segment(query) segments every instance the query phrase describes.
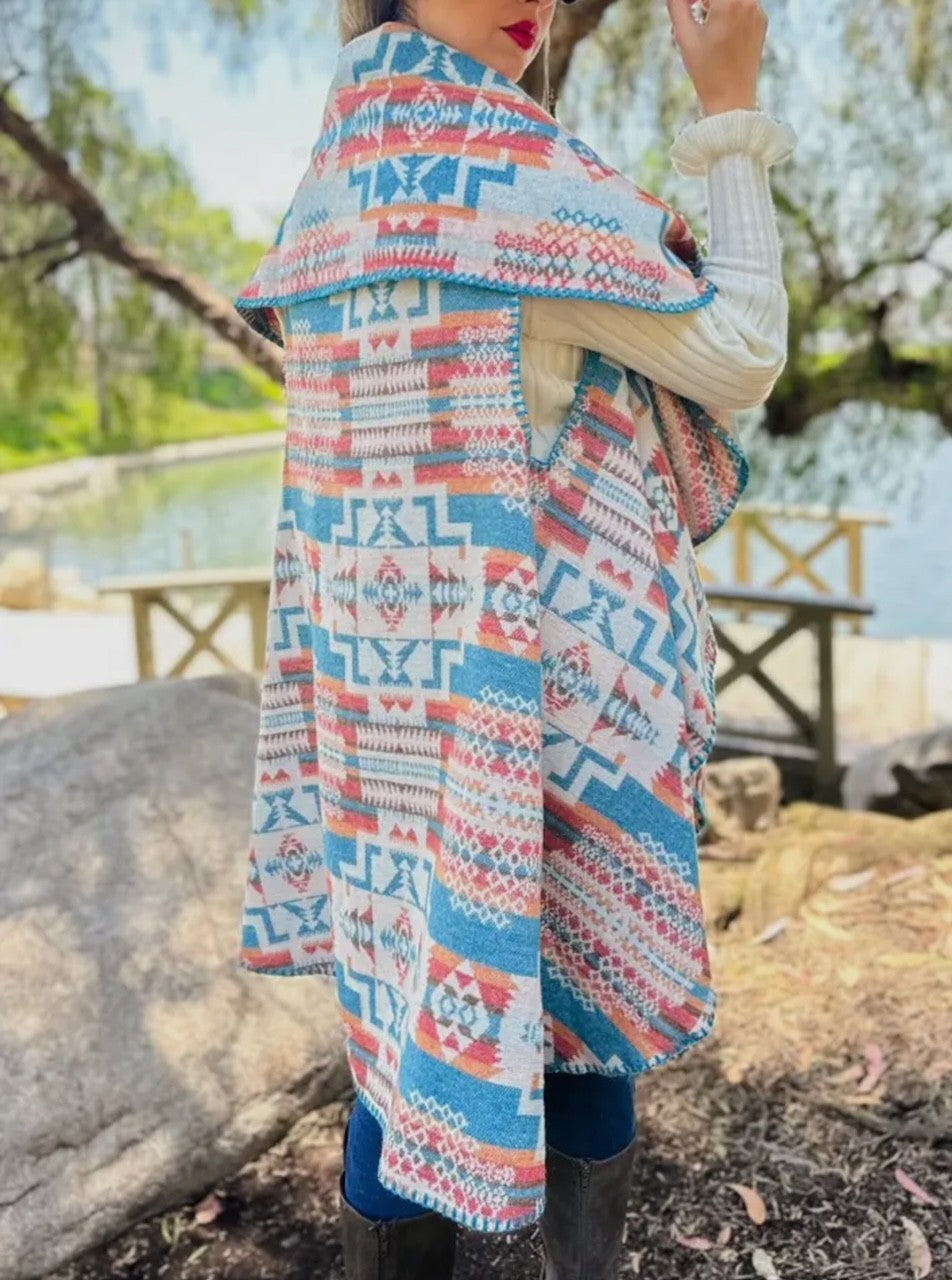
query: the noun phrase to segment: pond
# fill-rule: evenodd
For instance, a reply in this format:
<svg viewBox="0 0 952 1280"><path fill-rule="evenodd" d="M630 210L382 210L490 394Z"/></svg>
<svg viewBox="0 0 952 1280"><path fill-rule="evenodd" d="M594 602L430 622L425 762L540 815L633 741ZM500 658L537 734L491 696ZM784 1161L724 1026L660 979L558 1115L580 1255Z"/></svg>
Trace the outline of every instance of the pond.
<svg viewBox="0 0 952 1280"><path fill-rule="evenodd" d="M864 628L869 635L952 637L952 540L949 529L952 482L952 438L940 434L935 424L909 422L899 433L870 425L868 407L863 417L865 435L841 413L834 422L813 425L807 435L790 444L742 434L752 463L752 477L743 499L830 504L891 515L892 526L865 530L866 593L878 608ZM76 566L91 585L108 575L173 570L189 564L199 567L268 566L282 472L280 447L125 471L114 494L49 502L41 531L0 539L0 556L9 545L45 541L52 566ZM846 592L845 555L842 545L836 553L818 557L817 568L840 591ZM703 561L720 577L729 576L726 536L702 551ZM755 580L764 581L781 563L767 549L754 559ZM804 548L817 537L817 529L779 526Z"/></svg>

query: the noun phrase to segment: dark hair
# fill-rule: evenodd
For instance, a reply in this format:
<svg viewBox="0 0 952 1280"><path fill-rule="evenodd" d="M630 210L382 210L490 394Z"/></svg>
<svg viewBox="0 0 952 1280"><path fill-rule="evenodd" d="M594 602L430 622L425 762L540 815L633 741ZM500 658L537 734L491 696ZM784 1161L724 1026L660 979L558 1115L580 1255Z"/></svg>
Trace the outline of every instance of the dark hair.
<svg viewBox="0 0 952 1280"><path fill-rule="evenodd" d="M342 45L371 31L381 24L392 21L406 22L415 25L413 10L413 0L339 0L339 34ZM539 53L527 69L519 82L521 87L548 111L554 112L554 102L550 102L549 77L548 73L549 43L548 37Z"/></svg>

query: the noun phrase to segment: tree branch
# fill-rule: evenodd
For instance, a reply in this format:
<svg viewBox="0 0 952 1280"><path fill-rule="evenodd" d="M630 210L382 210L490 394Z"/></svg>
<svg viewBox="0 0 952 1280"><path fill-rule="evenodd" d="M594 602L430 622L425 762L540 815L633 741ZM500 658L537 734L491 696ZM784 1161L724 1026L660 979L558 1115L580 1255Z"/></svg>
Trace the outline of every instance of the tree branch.
<svg viewBox="0 0 952 1280"><path fill-rule="evenodd" d="M813 305L815 309L828 305L849 288L860 284L882 268L892 266L910 266L926 261L943 275L949 275L949 270L945 265L928 258L937 241L952 227L952 206L946 205L936 213L934 230L924 243L908 252L889 257L875 257L865 262L852 274L846 275L837 266L831 253L834 247L816 225L807 210L797 206L783 190L774 189L775 208L783 211L806 235L814 251L818 265L817 286L813 292Z"/></svg>
<svg viewBox="0 0 952 1280"><path fill-rule="evenodd" d="M54 259L47 263L37 277L37 282L42 282L61 268L71 262L76 260L85 255L85 248L78 247L69 253Z"/></svg>
<svg viewBox="0 0 952 1280"><path fill-rule="evenodd" d="M569 71L572 56L577 44L597 29L606 12L615 4L617 0L584 0L573 7L561 6L550 36L549 77L551 91L557 96Z"/></svg>
<svg viewBox="0 0 952 1280"><path fill-rule="evenodd" d="M76 239L74 231L68 233L38 241L32 245L12 251L0 251L0 263L5 263L17 261L23 261L33 256L72 242Z"/></svg>
<svg viewBox="0 0 952 1280"><path fill-rule="evenodd" d="M841 287L846 287L860 282L884 266L904 266L913 265L927 260L930 252L936 243L952 225L952 205L945 207L937 214L935 231L921 247L904 254L889 258L877 258L863 264L852 276L843 278ZM930 264L943 271L947 270L943 266L930 260Z"/></svg>
<svg viewBox="0 0 952 1280"><path fill-rule="evenodd" d="M67 159L48 144L34 124L17 110L5 96L0 95L0 132L11 138L41 172L48 187L49 197L69 213L74 223L72 237L78 250L67 259L61 259L56 266L83 253L92 252L125 269L173 299L231 344L276 381L282 382L283 359L280 351L271 343L253 331L236 310L232 302L201 279L163 260L146 247L128 240L113 223L96 195L71 168Z"/></svg>
<svg viewBox="0 0 952 1280"><path fill-rule="evenodd" d="M18 62L14 64L15 70L11 78L0 84L0 98L6 98L18 81L27 75L26 69Z"/></svg>
<svg viewBox="0 0 952 1280"><path fill-rule="evenodd" d="M952 434L952 385L941 358L933 362L894 355L883 343L873 340L870 344L846 356L837 364L818 371L795 365L783 374L765 405L764 430L774 438L800 434L816 416L829 413L848 401L863 400L903 410L934 414L948 433Z"/></svg>
<svg viewBox="0 0 952 1280"><path fill-rule="evenodd" d="M798 205L778 186L774 191L774 202L777 210L786 214L806 235L813 249L818 265L818 287L816 291L817 305L822 305L836 295L840 290L843 278L830 255L831 244L823 235L806 209Z"/></svg>

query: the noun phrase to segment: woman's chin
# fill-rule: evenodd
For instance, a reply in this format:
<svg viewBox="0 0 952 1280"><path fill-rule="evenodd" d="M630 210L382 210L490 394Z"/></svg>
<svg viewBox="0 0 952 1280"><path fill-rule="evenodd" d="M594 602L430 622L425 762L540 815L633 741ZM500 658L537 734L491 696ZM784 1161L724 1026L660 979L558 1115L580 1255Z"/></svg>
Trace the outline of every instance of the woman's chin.
<svg viewBox="0 0 952 1280"><path fill-rule="evenodd" d="M529 62L526 51L522 49L504 32L500 32L500 40L505 43L502 50L493 50L493 56L483 59L495 70L515 81L520 80L528 68Z"/></svg>

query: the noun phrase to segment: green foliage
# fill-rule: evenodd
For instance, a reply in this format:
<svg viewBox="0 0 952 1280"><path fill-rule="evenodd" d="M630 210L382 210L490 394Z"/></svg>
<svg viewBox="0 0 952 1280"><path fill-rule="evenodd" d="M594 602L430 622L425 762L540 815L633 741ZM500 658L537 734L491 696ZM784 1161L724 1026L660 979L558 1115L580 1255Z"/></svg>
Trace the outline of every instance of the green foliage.
<svg viewBox="0 0 952 1280"><path fill-rule="evenodd" d="M95 416L95 405L92 399L83 404L75 396L40 401L27 409L9 404L0 404L0 472L76 456L86 456L90 451L90 425Z"/></svg>
<svg viewBox="0 0 952 1280"><path fill-rule="evenodd" d="M38 396L73 376L76 362L75 316L68 299L49 284L38 283L27 274L8 267L0 269L0 396L27 405L34 402Z"/></svg>
<svg viewBox="0 0 952 1280"><path fill-rule="evenodd" d="M17 422L17 456L24 456L23 423L36 431L36 461L62 449L68 454L81 439L87 452L138 447L155 436L164 396L202 398L201 381L208 356L209 336L199 322L138 278L91 255L59 268L55 264L72 250L70 218L56 203L11 199L0 208L0 248L11 260L0 264L0 398L7 419ZM238 291L266 246L238 237L228 210L203 206L182 163L165 148L140 146L129 111L105 88L89 80L71 60L62 59L48 77L49 106L44 130L100 199L125 236L230 295ZM69 391L78 410L89 387L96 389L94 420L63 436L56 420L47 420L49 397ZM0 137L0 178L23 190L35 176L30 164L8 139ZM281 390L263 392L256 377L231 379L232 406L255 410Z"/></svg>
<svg viewBox="0 0 952 1280"><path fill-rule="evenodd" d="M248 401L242 407L225 408L174 394L159 394L146 378L124 380L120 394L126 410L129 427L116 435L107 448L99 433L99 405L94 395L73 388L56 397L43 398L28 409L0 402L0 472L76 457L152 447L159 444L275 430L281 427L281 417L271 408Z"/></svg>
<svg viewBox="0 0 952 1280"><path fill-rule="evenodd" d="M192 392L203 404L222 409L241 409L260 408L268 400L279 403L284 399L281 389L269 378L249 366L248 368L216 368L198 372Z"/></svg>

